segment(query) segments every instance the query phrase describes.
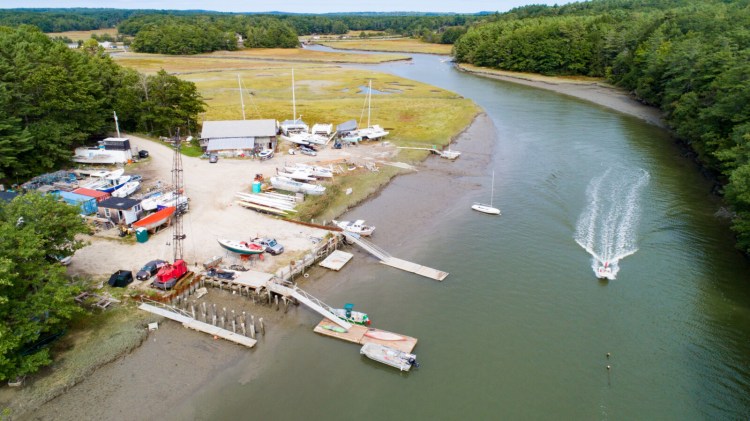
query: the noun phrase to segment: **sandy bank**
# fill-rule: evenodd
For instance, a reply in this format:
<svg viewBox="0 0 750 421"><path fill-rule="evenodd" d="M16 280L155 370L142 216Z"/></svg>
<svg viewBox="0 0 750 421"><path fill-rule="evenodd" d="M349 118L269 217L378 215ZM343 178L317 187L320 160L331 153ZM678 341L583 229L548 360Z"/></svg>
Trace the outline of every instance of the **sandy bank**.
<svg viewBox="0 0 750 421"><path fill-rule="evenodd" d="M511 72L480 67L461 63L456 63L456 69L481 76L553 91L581 99L636 117L656 126L666 128L661 111L654 107L648 106L639 102L623 90L598 79L577 79L558 77L550 77L528 73Z"/></svg>

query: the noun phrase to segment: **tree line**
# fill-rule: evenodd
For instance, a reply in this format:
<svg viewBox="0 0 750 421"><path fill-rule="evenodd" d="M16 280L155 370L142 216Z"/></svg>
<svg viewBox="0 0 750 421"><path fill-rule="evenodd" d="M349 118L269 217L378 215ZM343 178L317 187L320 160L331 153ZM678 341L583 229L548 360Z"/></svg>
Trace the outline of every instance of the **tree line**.
<svg viewBox="0 0 750 421"><path fill-rule="evenodd" d="M472 27L455 43L454 52L457 61L506 70L557 75L580 75L604 77L614 84L630 91L641 101L660 108L673 131L694 150L704 166L720 176L726 201L734 210L733 226L739 248L750 254L750 105L750 10L747 1L726 2L717 0L694 2L682 0L594 0L560 7L532 6L489 17L486 22Z"/></svg>
<svg viewBox="0 0 750 421"><path fill-rule="evenodd" d="M0 180L16 183L69 163L73 147L84 144L90 139L103 136L114 129L112 113L116 110L122 130L147 132L157 135L171 135L178 126L184 133L196 130L198 113L203 111L204 104L193 83L181 80L162 71L148 76L117 65L94 41L85 43L82 50L71 50L61 43L52 41L37 28L30 26L15 28L0 27Z"/></svg>

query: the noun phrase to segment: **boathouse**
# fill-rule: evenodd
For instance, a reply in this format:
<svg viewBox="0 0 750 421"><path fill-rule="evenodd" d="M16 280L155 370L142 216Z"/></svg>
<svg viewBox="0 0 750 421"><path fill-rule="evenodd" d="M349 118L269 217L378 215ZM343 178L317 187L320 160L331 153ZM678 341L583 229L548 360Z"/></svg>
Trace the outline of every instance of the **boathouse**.
<svg viewBox="0 0 750 421"><path fill-rule="evenodd" d="M141 205L139 201L133 199L125 198L112 197L98 203L98 215L111 221L117 225L121 224L128 225L140 219L143 213Z"/></svg>
<svg viewBox="0 0 750 421"><path fill-rule="evenodd" d="M277 126L276 120L270 119L262 120L240 120L218 121L204 121L202 129L200 143L207 153L212 153L224 156L249 156L262 150L268 149L275 150L277 141Z"/></svg>

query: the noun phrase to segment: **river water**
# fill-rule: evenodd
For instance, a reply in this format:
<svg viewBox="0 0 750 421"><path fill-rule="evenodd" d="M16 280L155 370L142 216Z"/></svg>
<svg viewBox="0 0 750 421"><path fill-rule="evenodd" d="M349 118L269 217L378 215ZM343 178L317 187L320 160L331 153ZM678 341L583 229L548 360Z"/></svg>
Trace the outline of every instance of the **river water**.
<svg viewBox="0 0 750 421"><path fill-rule="evenodd" d="M461 73L437 56L415 55L412 63L394 63L367 67L438 86L470 98L484 109L489 130L478 130L453 148L465 153L454 163L431 157L417 173L399 177L381 194L348 215L378 226L373 241L396 256L450 272L443 283L393 269L354 249L355 259L338 274L317 271L303 287L333 305L352 302L374 320L374 326L420 338L415 350L422 367L406 375L358 355L358 346L317 335L311 329L321 318L301 307L289 312L290 327L275 333L283 344L272 352L263 350L263 341L244 361L264 358L265 368L252 372L240 365L218 375L197 398L172 415L216 419L742 419L750 418L750 291L748 263L734 248L726 222L715 215L721 204L709 194L711 186L688 159L684 159L667 132L634 118L579 100L546 91ZM470 210L472 202L489 200L492 171L495 175L494 202L503 216L487 216ZM606 282L595 278L596 257L617 266L616 279Z"/></svg>

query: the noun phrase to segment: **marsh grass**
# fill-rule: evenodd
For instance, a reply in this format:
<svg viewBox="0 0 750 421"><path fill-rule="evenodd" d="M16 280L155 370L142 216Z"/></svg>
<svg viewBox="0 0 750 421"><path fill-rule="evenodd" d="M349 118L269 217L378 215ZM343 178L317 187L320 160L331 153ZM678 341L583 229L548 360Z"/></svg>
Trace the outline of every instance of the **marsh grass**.
<svg viewBox="0 0 750 421"><path fill-rule="evenodd" d="M37 407L63 393L71 387L82 381L99 367L112 361L138 347L147 336L146 324L155 317L145 312L137 310L134 306L119 305L106 311L83 314L76 319L67 334L54 344L52 350L53 364L27 380L25 387L13 392L10 399L6 400L7 408L14 417L24 412L31 412Z"/></svg>
<svg viewBox="0 0 750 421"><path fill-rule="evenodd" d="M342 50L357 50L374 51L419 53L446 55L450 55L452 51L452 45L427 43L417 39L408 38L386 39L361 39L336 40L321 40L316 42L319 44Z"/></svg>

